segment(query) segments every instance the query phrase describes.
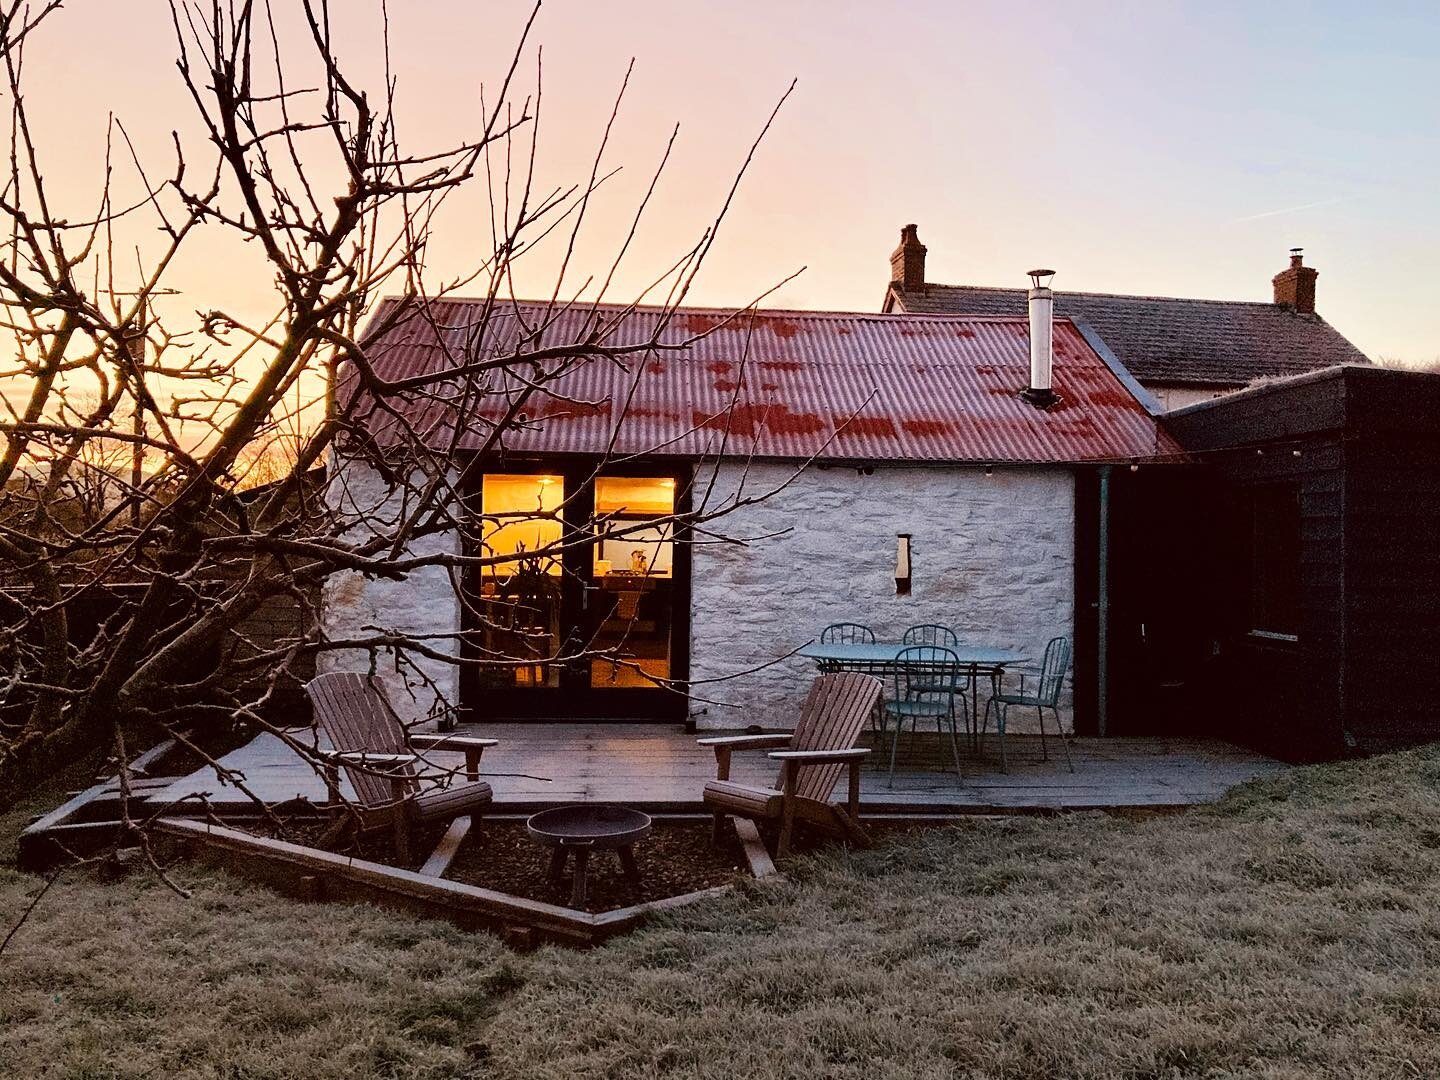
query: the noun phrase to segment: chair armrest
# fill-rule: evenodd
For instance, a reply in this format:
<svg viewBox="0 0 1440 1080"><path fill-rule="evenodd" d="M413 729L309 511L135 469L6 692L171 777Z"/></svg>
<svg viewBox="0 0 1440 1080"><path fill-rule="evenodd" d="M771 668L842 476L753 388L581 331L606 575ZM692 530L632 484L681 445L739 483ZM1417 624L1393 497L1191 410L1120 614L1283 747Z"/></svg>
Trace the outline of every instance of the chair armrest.
<svg viewBox="0 0 1440 1080"><path fill-rule="evenodd" d="M710 737L698 739L697 745L721 749L762 749L774 747L786 746L794 739L791 733L776 733L774 734L730 736L726 737Z"/></svg>
<svg viewBox="0 0 1440 1080"><path fill-rule="evenodd" d="M400 769L414 764L417 759L415 755L359 751L322 751L318 752L324 760L332 760L340 764L370 768L377 772L384 772L388 769Z"/></svg>
<svg viewBox="0 0 1440 1080"><path fill-rule="evenodd" d="M436 734L423 733L410 735L409 741L412 746L423 749L436 749L464 752L466 779L472 782L479 781L479 767L484 750L498 745L499 740L479 737L444 733Z"/></svg>
<svg viewBox="0 0 1440 1080"><path fill-rule="evenodd" d="M869 748L857 747L858 748L831 750L791 750L770 752L767 756L781 762L792 761L800 765L841 763L861 760L871 752Z"/></svg>
<svg viewBox="0 0 1440 1080"><path fill-rule="evenodd" d="M425 749L464 750L478 749L482 751L500 744L498 739L443 733L434 734L426 733L414 733L409 736L409 741L412 746Z"/></svg>
<svg viewBox="0 0 1440 1080"><path fill-rule="evenodd" d="M697 740L697 745L710 747L714 751L717 769L717 780L729 780L732 752L737 749L765 749L788 746L794 737L786 732L766 735L752 735L704 738Z"/></svg>

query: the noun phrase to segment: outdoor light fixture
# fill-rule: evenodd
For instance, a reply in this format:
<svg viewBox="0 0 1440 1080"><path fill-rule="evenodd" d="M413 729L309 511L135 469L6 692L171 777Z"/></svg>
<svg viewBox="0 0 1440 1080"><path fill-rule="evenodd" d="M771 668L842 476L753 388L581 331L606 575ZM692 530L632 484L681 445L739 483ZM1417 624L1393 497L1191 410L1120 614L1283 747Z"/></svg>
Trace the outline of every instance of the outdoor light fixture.
<svg viewBox="0 0 1440 1080"><path fill-rule="evenodd" d="M911 533L897 533L897 546L895 576L896 590L896 595L909 595L911 591L912 564L911 559Z"/></svg>
<svg viewBox="0 0 1440 1080"><path fill-rule="evenodd" d="M984 467L984 474L987 478L993 476L994 466L988 463Z"/></svg>

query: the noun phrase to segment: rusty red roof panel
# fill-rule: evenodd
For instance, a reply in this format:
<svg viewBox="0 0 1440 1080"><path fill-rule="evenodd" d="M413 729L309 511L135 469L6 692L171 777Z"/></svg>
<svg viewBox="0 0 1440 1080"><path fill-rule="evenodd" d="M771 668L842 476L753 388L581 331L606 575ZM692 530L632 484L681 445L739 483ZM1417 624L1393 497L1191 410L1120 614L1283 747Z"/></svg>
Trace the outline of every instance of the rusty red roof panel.
<svg viewBox="0 0 1440 1080"><path fill-rule="evenodd" d="M1054 383L1061 404L1042 412L1017 396L1029 380L1028 320L1009 317L930 316L574 306L500 302L447 299L426 304L385 300L373 319L364 351L376 375L387 383L430 375L445 381L385 392L384 407L362 400L359 415L381 441L407 423L433 447L483 448L509 409L526 416L522 430L505 432L500 444L510 452L545 454L653 453L689 457L720 456L799 460L1038 463L1131 460L1174 454L1179 448L1070 321L1056 319ZM588 340L633 350L618 359L564 356L565 347ZM538 381L533 365L503 362L519 350L555 349ZM357 391L356 369L347 365L341 380L342 401ZM481 374L458 377L464 366L499 361Z"/></svg>

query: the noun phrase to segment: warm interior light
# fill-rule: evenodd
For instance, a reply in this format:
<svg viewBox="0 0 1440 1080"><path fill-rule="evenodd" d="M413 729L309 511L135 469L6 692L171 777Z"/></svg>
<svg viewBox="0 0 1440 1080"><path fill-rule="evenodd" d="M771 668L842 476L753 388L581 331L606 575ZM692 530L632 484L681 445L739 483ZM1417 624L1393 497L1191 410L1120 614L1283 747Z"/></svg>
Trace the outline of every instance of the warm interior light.
<svg viewBox="0 0 1440 1080"><path fill-rule="evenodd" d="M608 519L599 542L595 545L593 559L595 576L602 578L614 573L664 578L672 574L674 556L673 523L669 521L675 510L675 478L600 476L595 481L595 513Z"/></svg>
<svg viewBox="0 0 1440 1080"><path fill-rule="evenodd" d="M564 500L563 477L554 475L512 474L486 474L482 479L481 513L484 517L482 539L486 556L514 556L547 548L559 543L563 534L563 524L557 515ZM484 569L485 577L510 578L523 568L517 557L516 561L496 563ZM552 556L546 558L542 568L547 575L558 576L561 572L561 560Z"/></svg>

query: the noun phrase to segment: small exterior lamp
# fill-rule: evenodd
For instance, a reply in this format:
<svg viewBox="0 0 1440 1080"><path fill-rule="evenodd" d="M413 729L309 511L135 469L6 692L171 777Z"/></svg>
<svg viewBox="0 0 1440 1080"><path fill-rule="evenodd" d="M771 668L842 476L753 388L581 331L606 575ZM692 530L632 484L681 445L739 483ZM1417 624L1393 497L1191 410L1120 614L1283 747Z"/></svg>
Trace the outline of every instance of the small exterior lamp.
<svg viewBox="0 0 1440 1080"><path fill-rule="evenodd" d="M895 574L896 595L909 595L911 591L912 572L911 553L911 542L912 534L906 533L898 533Z"/></svg>

